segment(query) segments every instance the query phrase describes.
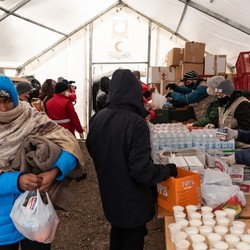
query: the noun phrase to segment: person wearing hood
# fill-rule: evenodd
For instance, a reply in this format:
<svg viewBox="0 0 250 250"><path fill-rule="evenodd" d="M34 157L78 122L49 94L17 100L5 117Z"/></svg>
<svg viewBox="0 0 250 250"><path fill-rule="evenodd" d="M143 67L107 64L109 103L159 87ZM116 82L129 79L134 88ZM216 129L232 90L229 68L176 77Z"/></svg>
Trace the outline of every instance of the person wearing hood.
<svg viewBox="0 0 250 250"><path fill-rule="evenodd" d="M241 91L236 91L233 83L229 80L225 80L220 82L215 90L216 95L218 99L219 105L218 109L219 115L219 128L229 127L227 128L246 130L250 130L250 102L247 98L242 95ZM250 146L249 144L243 143L236 141L236 148L249 148Z"/></svg>
<svg viewBox="0 0 250 250"><path fill-rule="evenodd" d="M174 83L170 83L164 88L167 90L173 90L173 92L169 92L166 96L168 102L172 103L174 107L177 107L187 105L193 106L194 111L196 119L197 120L198 120L204 117L206 113L207 108L212 99L212 95L211 97L207 92L207 82L202 78L198 77L198 73L193 70L189 70L183 75L183 79L185 86L180 86Z"/></svg>
<svg viewBox="0 0 250 250"><path fill-rule="evenodd" d="M143 249L144 242L144 238L147 233L146 223L150 221L155 214L156 192L156 184L172 176L177 177L177 169L175 164L162 165L153 163L151 156L150 133L148 125L145 119L149 114L144 107L142 88L138 81L131 71L127 69L118 69L113 73L110 85L106 108L96 113L90 118L89 131L86 142L87 148L93 160L98 180L101 198L105 216L111 225L110 238L110 250L116 250L120 249L129 250Z"/></svg>
<svg viewBox="0 0 250 250"><path fill-rule="evenodd" d="M20 245L22 250L29 250L33 249L44 250L51 250L51 244L45 244L29 240L22 235L16 228L10 216L11 211L15 201L24 191L36 191L38 188L40 192L47 192L56 181L60 182L70 173L76 170L79 171L78 177L85 171L83 154L75 137L69 132L48 118L44 112L38 112L34 107L33 109L27 101L19 101L17 91L13 82L6 76L0 74L0 156L0 201L1 205L0 214L0 249L9 250L18 250ZM58 155L54 156L54 160L50 162L51 164L46 166L48 169L41 172L32 173L31 170L21 171L21 166L24 162L14 161L19 158L20 159L19 149L23 147L24 141L30 136L41 137L56 145L59 149ZM44 154L38 156L45 161ZM12 167L14 162L15 163L17 168ZM36 157L32 154L32 161ZM41 150L38 152L43 152L46 150Z"/></svg>

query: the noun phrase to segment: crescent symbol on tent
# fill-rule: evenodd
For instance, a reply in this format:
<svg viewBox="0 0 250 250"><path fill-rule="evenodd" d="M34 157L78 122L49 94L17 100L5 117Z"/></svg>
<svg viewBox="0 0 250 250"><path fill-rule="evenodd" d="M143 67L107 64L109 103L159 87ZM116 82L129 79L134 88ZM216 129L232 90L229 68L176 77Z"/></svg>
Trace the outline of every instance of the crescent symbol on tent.
<svg viewBox="0 0 250 250"><path fill-rule="evenodd" d="M121 50L122 52L122 41L119 41L115 43L115 49L120 52Z"/></svg>

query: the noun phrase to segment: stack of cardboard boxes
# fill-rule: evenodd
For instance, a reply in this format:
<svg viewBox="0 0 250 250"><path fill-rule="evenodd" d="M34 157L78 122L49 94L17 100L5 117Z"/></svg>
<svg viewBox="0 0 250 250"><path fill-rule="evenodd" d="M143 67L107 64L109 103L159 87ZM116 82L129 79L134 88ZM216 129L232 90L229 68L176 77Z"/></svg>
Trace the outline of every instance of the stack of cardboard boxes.
<svg viewBox="0 0 250 250"><path fill-rule="evenodd" d="M174 48L167 53L166 60L167 66L174 66L176 70L176 82L181 80L184 73L189 70L193 70L197 72L201 76L225 75L226 71L226 55L208 55L204 56L205 54L205 43L193 42L186 42L185 48Z"/></svg>
<svg viewBox="0 0 250 250"><path fill-rule="evenodd" d="M183 74L189 70L193 70L197 72L199 76L200 75L203 75L204 67L204 63L203 65L204 59L205 49L205 45L204 43L192 42L187 42L185 45L183 56L183 60L182 64L178 65L176 65L176 82L178 82L183 78Z"/></svg>
<svg viewBox="0 0 250 250"><path fill-rule="evenodd" d="M205 55L205 43L195 42L186 42L185 48L174 48L169 51L166 56L166 67L150 67L149 72L149 83L156 83L158 88L159 92L164 95L165 94L165 87L169 82L173 82L177 83L183 78L183 74L189 70L193 70L197 72L201 76L210 77L214 75L221 75L225 76L226 72L226 55Z"/></svg>

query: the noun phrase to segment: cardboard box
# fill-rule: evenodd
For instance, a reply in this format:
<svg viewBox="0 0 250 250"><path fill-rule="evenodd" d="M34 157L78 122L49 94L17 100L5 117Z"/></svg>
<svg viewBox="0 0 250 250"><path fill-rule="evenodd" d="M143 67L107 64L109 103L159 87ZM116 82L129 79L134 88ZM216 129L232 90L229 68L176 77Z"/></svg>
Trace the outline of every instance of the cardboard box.
<svg viewBox="0 0 250 250"><path fill-rule="evenodd" d="M225 74L226 72L226 55L206 55L204 59L204 74L207 75L216 75Z"/></svg>
<svg viewBox="0 0 250 250"><path fill-rule="evenodd" d="M183 58L184 48L174 48L172 49L167 53L166 58L166 62L168 67L173 66L177 66L182 64L183 60Z"/></svg>
<svg viewBox="0 0 250 250"><path fill-rule="evenodd" d="M189 170L189 169L188 165L183 156L175 156L173 162L175 164L180 168L184 169Z"/></svg>
<svg viewBox="0 0 250 250"><path fill-rule="evenodd" d="M203 75L204 65L204 64L185 63L184 64L180 66L176 66L175 69L176 69L175 72L175 76L176 82L178 79L178 81L183 78L184 73L185 73L189 70L194 70L199 75Z"/></svg>
<svg viewBox="0 0 250 250"><path fill-rule="evenodd" d="M158 196L157 201L159 206L171 212L173 212L172 206L177 205L185 206L190 204L197 205L199 208L201 205L201 186L200 175L196 173L180 168L178 168L178 177L176 178L171 177L164 181L157 184Z"/></svg>
<svg viewBox="0 0 250 250"><path fill-rule="evenodd" d="M234 164L230 166L229 170L229 174L231 178L233 183L239 183L243 182L244 174L244 169L245 165L241 164Z"/></svg>
<svg viewBox="0 0 250 250"><path fill-rule="evenodd" d="M239 187L240 185L240 190L243 191L244 194L246 195L250 195L250 181L248 180L249 181L244 181L241 183L240 183Z"/></svg>
<svg viewBox="0 0 250 250"><path fill-rule="evenodd" d="M186 64L186 62L191 63L203 63L204 61L205 47L205 43L193 42L186 42L184 52L183 60Z"/></svg>
<svg viewBox="0 0 250 250"><path fill-rule="evenodd" d="M216 138L218 138L223 141L226 141L227 137L227 128L218 128L218 130L216 132Z"/></svg>
<svg viewBox="0 0 250 250"><path fill-rule="evenodd" d="M148 77L148 83L160 83L162 79L163 80L168 80L174 82L175 78L175 67L151 67L149 68Z"/></svg>
<svg viewBox="0 0 250 250"><path fill-rule="evenodd" d="M187 162L189 167L200 167L204 168L204 166L196 156L184 156L185 161Z"/></svg>

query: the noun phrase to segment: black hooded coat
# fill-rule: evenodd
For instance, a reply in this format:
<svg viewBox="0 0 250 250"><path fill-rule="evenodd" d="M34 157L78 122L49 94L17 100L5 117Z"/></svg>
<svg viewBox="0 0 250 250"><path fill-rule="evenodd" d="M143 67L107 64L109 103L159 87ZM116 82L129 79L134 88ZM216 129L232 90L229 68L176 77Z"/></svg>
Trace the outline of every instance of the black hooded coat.
<svg viewBox="0 0 250 250"><path fill-rule="evenodd" d="M149 114L144 108L142 90L140 85L135 77L130 70L119 70L114 71L111 82L107 101L108 107L96 113L90 120L89 132L86 143L89 153L93 159L97 175L104 212L107 220L114 226L125 228L132 228L143 225L152 219L155 213L155 203L156 199L155 184L166 179L170 176L170 170L168 166L153 164L151 157L150 135L148 126L144 118Z"/></svg>

